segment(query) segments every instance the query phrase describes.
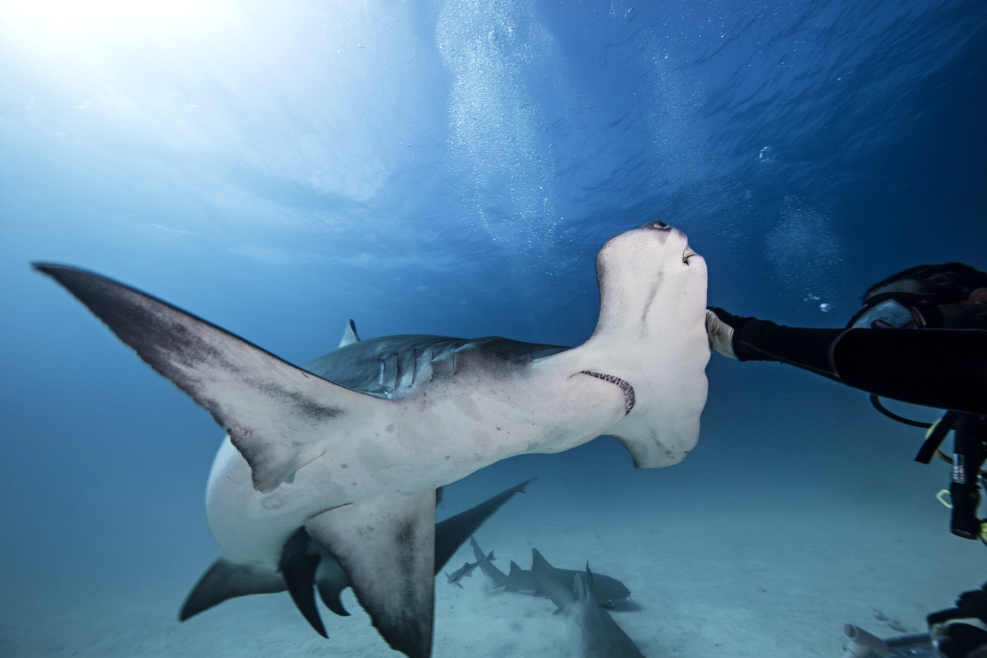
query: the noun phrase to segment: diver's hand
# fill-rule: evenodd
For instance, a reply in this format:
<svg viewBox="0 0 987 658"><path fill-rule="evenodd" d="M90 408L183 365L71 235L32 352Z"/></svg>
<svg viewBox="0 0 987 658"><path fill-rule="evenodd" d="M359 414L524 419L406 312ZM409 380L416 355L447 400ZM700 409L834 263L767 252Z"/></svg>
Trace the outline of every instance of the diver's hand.
<svg viewBox="0 0 987 658"><path fill-rule="evenodd" d="M706 318L705 323L710 349L730 358L737 358L733 348L733 340L737 323L739 318L717 307L708 307L706 311Z"/></svg>

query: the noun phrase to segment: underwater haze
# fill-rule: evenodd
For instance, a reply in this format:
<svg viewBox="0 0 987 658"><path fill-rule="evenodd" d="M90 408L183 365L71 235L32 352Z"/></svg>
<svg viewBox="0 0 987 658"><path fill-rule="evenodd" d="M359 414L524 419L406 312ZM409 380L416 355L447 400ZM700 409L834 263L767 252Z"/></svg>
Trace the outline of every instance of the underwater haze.
<svg viewBox="0 0 987 658"><path fill-rule="evenodd" d="M871 283L912 265L958 260L987 271L987 4L981 0L793 1L664 0L657 2L526 0L151 2L0 0L0 656L390 656L350 592L347 619L321 609L331 640L317 636L283 593L232 600L181 624L176 618L185 596L218 553L203 512L206 480L224 432L207 413L145 365L77 301L28 266L38 260L84 267L155 295L298 365L336 348L350 317L363 338L403 333L502 337L555 345L579 345L593 333L600 304L593 258L608 238L647 221L662 220L685 232L709 266L709 304L793 326L842 327ZM873 411L864 393L787 366L729 361L713 354L699 444L684 462L666 469L636 470L621 443L606 437L562 454L515 456L447 486L438 518L455 514L531 477L538 477L476 533L505 573L511 559L527 568L533 546L561 568L599 570L626 583L636 606L612 615L647 657L842 656L841 623L853 622L883 637L924 631L925 617L985 580L987 549L949 534L949 512L934 497L949 481L948 466L913 462L923 432L894 423ZM495 592L479 570L458 589L437 578L435 656L577 655L549 601ZM898 413L932 421L937 411L891 404ZM454 556L450 569L474 557L467 547Z"/></svg>

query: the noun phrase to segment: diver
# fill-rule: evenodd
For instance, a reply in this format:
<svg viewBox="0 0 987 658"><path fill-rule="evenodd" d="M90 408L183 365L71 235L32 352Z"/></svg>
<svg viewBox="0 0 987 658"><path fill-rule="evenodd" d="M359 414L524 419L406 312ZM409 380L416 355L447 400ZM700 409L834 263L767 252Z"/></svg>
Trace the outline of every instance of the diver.
<svg viewBox="0 0 987 658"><path fill-rule="evenodd" d="M980 472L987 460L987 274L961 262L911 267L871 286L863 297L862 305L842 330L788 327L750 317L739 317L717 307L707 308L706 325L711 349L729 358L787 363L870 393L873 405L890 418L916 426L930 428L916 461L929 463L950 431L954 432L950 496L952 500L951 532L959 537L987 542L987 522L977 518L981 484L987 489L987 473ZM987 658L987 583L982 589L962 595L957 608L928 615L935 644L944 658ZM946 410L940 422L929 424L902 418L882 407L879 397Z"/></svg>

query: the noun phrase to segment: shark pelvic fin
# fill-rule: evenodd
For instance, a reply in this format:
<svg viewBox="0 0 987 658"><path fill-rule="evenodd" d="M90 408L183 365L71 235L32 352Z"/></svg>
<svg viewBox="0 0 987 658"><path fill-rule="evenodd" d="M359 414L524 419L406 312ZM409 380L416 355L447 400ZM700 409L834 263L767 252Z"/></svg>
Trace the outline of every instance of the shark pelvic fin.
<svg viewBox="0 0 987 658"><path fill-rule="evenodd" d="M316 585L321 599L326 606L334 613L340 616L349 616L350 614L341 603L340 597L342 590L349 586L349 582L344 572L337 561L320 545L321 559L315 574Z"/></svg>
<svg viewBox="0 0 987 658"><path fill-rule="evenodd" d="M276 573L256 569L250 565L234 563L220 557L201 577L188 596L179 614L179 620L184 621L229 599L245 595L281 592L285 590L285 583Z"/></svg>
<svg viewBox="0 0 987 658"><path fill-rule="evenodd" d="M329 511L312 518L306 524L307 532L335 557L345 573L360 603L369 614L374 625L390 646L412 658L427 658L431 651L434 608L434 582L435 492L431 490L402 498L357 503Z"/></svg>
<svg viewBox="0 0 987 658"><path fill-rule="evenodd" d="M149 365L210 412L217 423L228 430L231 440L250 465L254 488L266 494L274 490L286 478L330 449L332 438L388 408L389 402L343 388L309 373L220 328L153 297L93 273L64 266L35 264L35 268L56 280L84 304Z"/></svg>
<svg viewBox="0 0 987 658"><path fill-rule="evenodd" d="M300 528L285 542L279 568L290 595L296 606L315 631L324 637L328 636L319 614L314 595L315 574L320 561L319 554L309 552L310 539L304 528Z"/></svg>

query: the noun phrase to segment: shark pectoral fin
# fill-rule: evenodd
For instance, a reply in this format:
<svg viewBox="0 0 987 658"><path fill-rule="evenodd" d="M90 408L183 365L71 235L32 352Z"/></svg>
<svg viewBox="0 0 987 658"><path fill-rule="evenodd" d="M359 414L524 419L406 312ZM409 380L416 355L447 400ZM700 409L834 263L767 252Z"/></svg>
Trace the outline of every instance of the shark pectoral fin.
<svg viewBox="0 0 987 658"><path fill-rule="evenodd" d="M431 649L434 607L434 524L435 492L431 490L410 496L357 503L332 510L314 517L305 524L310 535L335 557L346 574L357 598L382 636L392 648L412 658L428 658Z"/></svg>
<svg viewBox="0 0 987 658"><path fill-rule="evenodd" d="M283 549L279 567L286 586L293 601L298 609L315 631L328 639L328 635L321 620L316 603L314 594L315 574L320 560L319 556L308 551L310 539L304 528L299 528L286 542Z"/></svg>
<svg viewBox="0 0 987 658"><path fill-rule="evenodd" d="M56 280L101 319L119 339L136 351L140 358L211 413L216 422L228 430L232 441L251 467L253 484L257 490L268 494L292 473L325 453L334 437L363 422L374 413L387 408L388 402L338 386L296 367L226 331L162 301L98 275L74 268L36 263L35 268Z"/></svg>
<svg viewBox="0 0 987 658"><path fill-rule="evenodd" d="M342 590L349 586L349 581L336 559L320 546L321 559L315 575L316 584L320 597L325 605L333 612L340 616L346 616L350 614L341 603L340 597Z"/></svg>
<svg viewBox="0 0 987 658"><path fill-rule="evenodd" d="M201 577L188 596L179 614L179 620L184 621L226 600L245 595L281 592L286 589L283 580L273 571L259 569L251 565L231 562L220 556Z"/></svg>

